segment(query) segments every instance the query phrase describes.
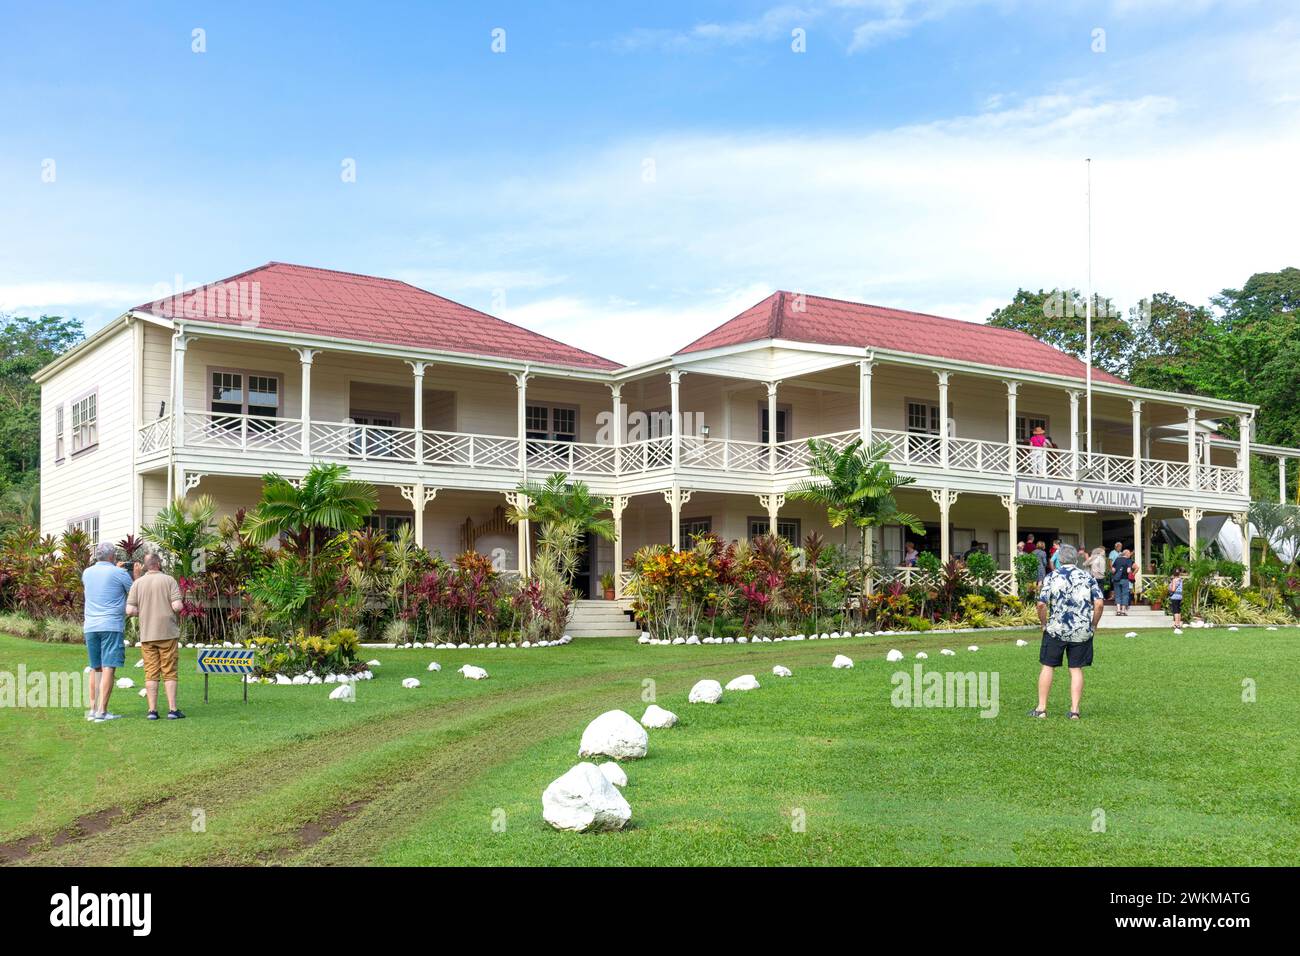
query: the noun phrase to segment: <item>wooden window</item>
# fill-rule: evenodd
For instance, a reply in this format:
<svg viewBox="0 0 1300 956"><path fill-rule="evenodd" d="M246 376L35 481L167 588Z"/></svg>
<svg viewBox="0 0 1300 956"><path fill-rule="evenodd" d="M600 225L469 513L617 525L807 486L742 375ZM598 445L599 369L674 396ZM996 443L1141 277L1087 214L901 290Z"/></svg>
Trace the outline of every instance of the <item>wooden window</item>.
<svg viewBox="0 0 1300 956"><path fill-rule="evenodd" d="M1050 416L1025 413L1023 416L1018 414L1016 419L1017 443L1023 444L1028 443L1035 427L1041 427L1050 435Z"/></svg>
<svg viewBox="0 0 1300 956"><path fill-rule="evenodd" d="M694 540L697 536L711 532L711 517L681 518L679 523L681 544L684 549L693 546Z"/></svg>
<svg viewBox="0 0 1300 956"><path fill-rule="evenodd" d="M72 403L71 408L72 449L73 455L96 446L98 441L97 414L97 392L93 392Z"/></svg>
<svg viewBox="0 0 1300 956"><path fill-rule="evenodd" d="M380 530L388 540L394 539L401 528L413 526L413 516L407 513L397 512L379 512L368 515L365 519L365 527L370 530Z"/></svg>
<svg viewBox="0 0 1300 956"><path fill-rule="evenodd" d="M64 406L61 404L55 408L55 463L62 462L65 456L65 435Z"/></svg>
<svg viewBox="0 0 1300 956"><path fill-rule="evenodd" d="M574 406L530 405L525 407L525 427L526 437L530 439L574 442L578 440L578 408Z"/></svg>
<svg viewBox="0 0 1300 956"><path fill-rule="evenodd" d="M799 547L801 539L801 526L800 519L777 518L777 534L795 547ZM769 533L770 523L767 517L752 516L748 518L748 531L750 540Z"/></svg>
<svg viewBox="0 0 1300 956"><path fill-rule="evenodd" d="M92 550L99 541L99 532L100 528L99 514L86 515L71 519L66 523L67 530L80 530L86 533L90 541Z"/></svg>
<svg viewBox="0 0 1300 956"><path fill-rule="evenodd" d="M906 400L906 419L907 431L911 433L937 435L941 432L939 403L914 400Z"/></svg>
<svg viewBox="0 0 1300 956"><path fill-rule="evenodd" d="M791 405L778 405L776 412L776 435L775 442L780 443L790 439ZM764 444L768 442L769 427L768 422L768 405L764 402L759 405L759 442Z"/></svg>

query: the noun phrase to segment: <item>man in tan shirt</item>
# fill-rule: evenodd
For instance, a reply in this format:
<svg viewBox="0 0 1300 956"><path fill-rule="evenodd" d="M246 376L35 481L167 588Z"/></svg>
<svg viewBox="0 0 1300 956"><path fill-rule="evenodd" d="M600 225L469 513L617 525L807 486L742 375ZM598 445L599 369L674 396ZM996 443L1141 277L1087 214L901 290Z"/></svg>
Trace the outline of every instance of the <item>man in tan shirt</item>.
<svg viewBox="0 0 1300 956"><path fill-rule="evenodd" d="M177 615L184 607L176 579L162 572L158 554L148 554L144 561L145 573L134 581L127 597L126 614L139 617L141 649L146 671L147 720L159 720L157 709L158 683L160 679L164 681L169 710L168 719L181 719L186 716L177 708L178 656L178 633Z"/></svg>

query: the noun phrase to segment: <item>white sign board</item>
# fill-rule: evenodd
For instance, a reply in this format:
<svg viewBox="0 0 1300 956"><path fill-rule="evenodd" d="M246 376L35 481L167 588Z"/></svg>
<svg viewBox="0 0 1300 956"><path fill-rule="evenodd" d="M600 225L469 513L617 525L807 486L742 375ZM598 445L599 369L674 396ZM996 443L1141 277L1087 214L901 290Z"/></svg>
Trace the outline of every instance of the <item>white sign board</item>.
<svg viewBox="0 0 1300 956"><path fill-rule="evenodd" d="M1144 506L1143 490L1140 486L1073 482L1051 479L1023 478L1016 479L1015 500L1020 505L1041 505L1093 511L1098 510L1125 512L1141 512Z"/></svg>

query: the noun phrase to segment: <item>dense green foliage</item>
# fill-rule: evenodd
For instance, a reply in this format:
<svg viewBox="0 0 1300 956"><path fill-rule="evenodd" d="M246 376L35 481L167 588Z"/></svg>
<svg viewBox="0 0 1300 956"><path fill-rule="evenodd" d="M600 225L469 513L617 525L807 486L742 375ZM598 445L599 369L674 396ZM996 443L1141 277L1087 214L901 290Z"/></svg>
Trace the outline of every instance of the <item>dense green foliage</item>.
<svg viewBox="0 0 1300 956"><path fill-rule="evenodd" d="M1148 307L1135 307L1122 317L1098 296L1094 313L1094 364L1139 386L1166 391L1192 393L1260 405L1255 437L1258 442L1295 447L1300 444L1300 293L1300 267L1252 275L1240 289L1226 289L1206 306L1193 305L1164 292L1153 295ZM1077 291L1019 290L1010 304L992 312L988 324L1023 331L1080 358L1084 353L1083 299ZM1254 498L1276 498L1276 473L1252 468ZM1221 428L1226 435L1236 436L1239 423L1225 419Z"/></svg>
<svg viewBox="0 0 1300 956"><path fill-rule="evenodd" d="M0 315L0 528L23 524L37 524L39 504L40 421L39 387L30 376L83 338L80 320L44 315L36 319Z"/></svg>

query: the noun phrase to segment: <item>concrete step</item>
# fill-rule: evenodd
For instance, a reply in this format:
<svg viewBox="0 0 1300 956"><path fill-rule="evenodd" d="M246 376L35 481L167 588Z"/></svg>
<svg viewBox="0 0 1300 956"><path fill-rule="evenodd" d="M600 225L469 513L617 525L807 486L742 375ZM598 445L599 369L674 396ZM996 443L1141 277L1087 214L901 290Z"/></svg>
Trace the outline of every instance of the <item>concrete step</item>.
<svg viewBox="0 0 1300 956"><path fill-rule="evenodd" d="M1113 607L1107 607L1098 625L1098 629L1113 629L1134 630L1142 628L1160 628L1173 626L1173 618L1162 610L1157 611L1145 606L1131 606L1127 615L1121 617Z"/></svg>
<svg viewBox="0 0 1300 956"><path fill-rule="evenodd" d="M570 618L565 632L574 637L623 637L634 638L639 635L639 630L621 606L613 602L586 600L576 601L571 610Z"/></svg>

